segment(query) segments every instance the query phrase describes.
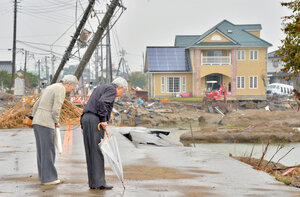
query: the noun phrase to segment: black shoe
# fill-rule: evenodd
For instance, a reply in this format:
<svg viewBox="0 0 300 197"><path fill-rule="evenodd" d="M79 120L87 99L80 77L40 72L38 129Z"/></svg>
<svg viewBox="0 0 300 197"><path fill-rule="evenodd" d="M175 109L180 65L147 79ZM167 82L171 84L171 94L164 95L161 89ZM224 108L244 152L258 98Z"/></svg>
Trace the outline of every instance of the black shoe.
<svg viewBox="0 0 300 197"><path fill-rule="evenodd" d="M94 187L90 187L90 189L106 190L104 189L109 190L113 188L113 186L107 185L103 185L105 186Z"/></svg>

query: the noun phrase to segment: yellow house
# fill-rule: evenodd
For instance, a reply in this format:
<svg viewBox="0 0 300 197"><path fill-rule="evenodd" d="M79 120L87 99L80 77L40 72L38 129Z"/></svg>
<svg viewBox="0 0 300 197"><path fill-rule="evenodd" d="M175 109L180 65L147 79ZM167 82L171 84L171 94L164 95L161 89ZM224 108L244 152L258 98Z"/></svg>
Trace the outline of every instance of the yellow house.
<svg viewBox="0 0 300 197"><path fill-rule="evenodd" d="M204 95L207 90L218 90L221 85L226 86L230 95L239 99L265 99L267 72L266 74L267 58L267 48L272 45L260 38L261 24L236 25L226 20L224 20L213 27L202 35L180 35L175 37L175 46L163 47L164 46L154 47L148 46L146 50L145 69L148 75L148 89L149 97L165 97L186 94L191 94L196 97Z"/></svg>

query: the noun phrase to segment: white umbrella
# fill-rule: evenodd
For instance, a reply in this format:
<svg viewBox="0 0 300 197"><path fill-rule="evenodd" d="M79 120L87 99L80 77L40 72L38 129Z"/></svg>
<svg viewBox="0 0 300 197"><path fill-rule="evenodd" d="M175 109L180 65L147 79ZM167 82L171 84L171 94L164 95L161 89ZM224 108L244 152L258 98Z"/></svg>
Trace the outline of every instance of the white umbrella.
<svg viewBox="0 0 300 197"><path fill-rule="evenodd" d="M62 143L60 129L59 127L55 127L55 145L59 154L63 153L62 152Z"/></svg>
<svg viewBox="0 0 300 197"><path fill-rule="evenodd" d="M102 152L105 154L111 168L117 177L119 178L123 185L124 189L125 189L124 179L123 174L123 169L119 151L117 143L116 136L113 134L108 134L107 130L105 129L106 134L99 144L99 146ZM99 122L98 128L100 131L100 124Z"/></svg>

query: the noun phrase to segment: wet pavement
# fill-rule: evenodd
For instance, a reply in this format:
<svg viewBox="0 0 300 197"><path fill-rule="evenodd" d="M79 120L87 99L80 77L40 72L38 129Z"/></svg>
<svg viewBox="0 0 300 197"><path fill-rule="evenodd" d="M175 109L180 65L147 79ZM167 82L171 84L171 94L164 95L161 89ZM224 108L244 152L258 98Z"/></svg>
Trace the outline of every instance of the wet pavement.
<svg viewBox="0 0 300 197"><path fill-rule="evenodd" d="M37 179L36 151L34 134L32 129L18 129L0 130L0 196L131 196L186 196L190 197L201 196L278 196L293 197L300 196L300 189L287 186L275 180L274 178L263 172L254 170L250 166L218 153L204 148L182 147L158 147L150 145L135 145L121 135L116 132L123 128L110 127L108 131L116 133L124 169L124 174L126 189L124 192L122 185L110 169L106 168L106 175L107 183L114 186L113 190L101 191L103 190L90 190L88 187L84 148L81 131L79 126L69 127L62 126L61 131L63 142L63 155L57 155L56 162L59 177L64 183L54 186L41 186Z"/></svg>

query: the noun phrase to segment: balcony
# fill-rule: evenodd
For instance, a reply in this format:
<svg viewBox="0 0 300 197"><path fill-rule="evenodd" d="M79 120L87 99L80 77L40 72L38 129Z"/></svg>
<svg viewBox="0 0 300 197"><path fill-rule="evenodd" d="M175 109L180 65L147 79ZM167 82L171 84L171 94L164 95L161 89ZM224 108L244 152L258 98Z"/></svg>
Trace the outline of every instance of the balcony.
<svg viewBox="0 0 300 197"><path fill-rule="evenodd" d="M202 56L202 64L200 65L231 65L231 56Z"/></svg>

